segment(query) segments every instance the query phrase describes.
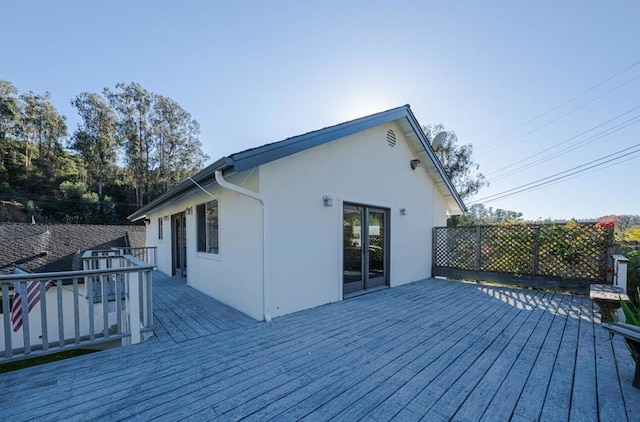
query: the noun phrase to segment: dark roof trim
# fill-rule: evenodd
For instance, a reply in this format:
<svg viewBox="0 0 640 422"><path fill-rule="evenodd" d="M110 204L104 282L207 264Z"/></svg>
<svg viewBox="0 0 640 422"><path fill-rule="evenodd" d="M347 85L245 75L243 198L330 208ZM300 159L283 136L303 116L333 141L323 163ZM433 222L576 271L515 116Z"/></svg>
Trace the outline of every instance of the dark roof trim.
<svg viewBox="0 0 640 422"><path fill-rule="evenodd" d="M405 116L410 107L406 105L396 108L315 131L256 148L240 152L232 155L235 170L239 172L315 147L383 124Z"/></svg>
<svg viewBox="0 0 640 422"><path fill-rule="evenodd" d="M447 175L442 164L432 148L430 143L425 134L411 110L409 106L407 109L408 114L407 118L414 131L417 135L431 160L432 160L448 189L452 194L456 202L464 213L468 210L463 202L453 184Z"/></svg>
<svg viewBox="0 0 640 422"><path fill-rule="evenodd" d="M185 180L157 198L149 204L136 211L127 218L131 221L135 221L141 219L148 213L161 205L170 201L173 201L185 196L189 193L198 189L189 178ZM228 157L223 157L191 177L191 178L201 185L209 180L214 179L216 170L223 170L233 167L233 161Z"/></svg>
<svg viewBox="0 0 640 422"><path fill-rule="evenodd" d="M410 124L449 190L462 211L466 211L466 207L444 171L443 167L432 149L417 120L411 111L409 104L399 107L293 137L277 142L268 144L236 153L228 157L223 157L207 167L192 177L197 183L202 184L215 178L215 171L232 169L237 172L241 172L314 147L399 119L406 118ZM177 200L198 189L191 181L187 179L149 204L127 217L132 221L143 218L146 214L168 202Z"/></svg>

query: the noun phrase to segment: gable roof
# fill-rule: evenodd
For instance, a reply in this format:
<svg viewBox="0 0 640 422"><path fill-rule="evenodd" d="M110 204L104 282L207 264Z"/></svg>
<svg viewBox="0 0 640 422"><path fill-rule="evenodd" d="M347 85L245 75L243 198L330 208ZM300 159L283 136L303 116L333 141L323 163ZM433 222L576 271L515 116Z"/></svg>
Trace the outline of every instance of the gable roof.
<svg viewBox="0 0 640 422"><path fill-rule="evenodd" d="M216 170L241 172L338 139L387 123L394 121L401 129L427 172L433 179L445 199L448 211L453 214L465 212L466 208L455 188L445 172L443 167L432 148L420 125L408 105L402 106L339 124L285 139L281 141L272 143L238 152L226 157L221 158L193 176L192 179L201 185L213 181ZM128 217L132 221L144 218L148 213L165 204L179 199L198 189L191 180L187 179Z"/></svg>
<svg viewBox="0 0 640 422"><path fill-rule="evenodd" d="M25 269L34 272L68 271L81 268L74 268L74 258L79 250L82 253L89 249L108 249L112 247L145 247L145 227L130 225L93 225L71 224L52 224L48 225L24 223L0 223L0 273L10 273L12 264L16 264Z"/></svg>

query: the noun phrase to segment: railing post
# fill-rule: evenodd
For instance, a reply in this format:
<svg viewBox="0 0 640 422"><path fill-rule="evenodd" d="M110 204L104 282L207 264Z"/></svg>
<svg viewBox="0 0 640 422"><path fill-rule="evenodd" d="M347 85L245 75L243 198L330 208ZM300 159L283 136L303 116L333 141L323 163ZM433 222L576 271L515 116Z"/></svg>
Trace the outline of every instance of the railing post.
<svg viewBox="0 0 640 422"><path fill-rule="evenodd" d="M622 288L626 294L627 291L627 267L629 260L625 256L621 255L614 255L612 256L614 263L614 284Z"/></svg>
<svg viewBox="0 0 640 422"><path fill-rule="evenodd" d="M12 331L10 318L9 293L9 288L8 284L2 284L2 292L3 314L4 331L4 335L5 357L8 359L12 358L12 348L13 350L12 341L12 337L11 335Z"/></svg>
<svg viewBox="0 0 640 422"><path fill-rule="evenodd" d="M433 277L434 276L433 271L436 265L437 255L437 228L433 226L432 231L432 246L431 244L432 250L432 272L431 276Z"/></svg>
<svg viewBox="0 0 640 422"><path fill-rule="evenodd" d="M131 273L131 277L129 279L128 291L129 311L129 326L131 338L131 344L136 344L141 342L140 304L139 282L140 284L143 279L143 272L136 273Z"/></svg>

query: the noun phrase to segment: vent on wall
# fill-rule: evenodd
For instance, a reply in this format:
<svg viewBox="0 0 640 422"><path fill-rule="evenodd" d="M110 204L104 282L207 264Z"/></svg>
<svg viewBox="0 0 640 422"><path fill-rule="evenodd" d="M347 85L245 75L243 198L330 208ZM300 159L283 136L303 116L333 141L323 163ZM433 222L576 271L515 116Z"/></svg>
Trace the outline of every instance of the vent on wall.
<svg viewBox="0 0 640 422"><path fill-rule="evenodd" d="M386 138L388 143L390 147L394 147L396 143L396 136L394 131L390 129L387 132Z"/></svg>

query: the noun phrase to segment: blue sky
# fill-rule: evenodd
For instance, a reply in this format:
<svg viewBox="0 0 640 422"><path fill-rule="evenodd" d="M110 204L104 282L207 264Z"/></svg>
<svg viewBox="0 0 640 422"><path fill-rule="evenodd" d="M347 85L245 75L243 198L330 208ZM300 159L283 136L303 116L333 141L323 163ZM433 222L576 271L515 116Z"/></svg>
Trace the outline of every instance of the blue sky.
<svg viewBox="0 0 640 422"><path fill-rule="evenodd" d="M71 130L77 126L77 116L69 101L82 91L97 91L120 82L138 82L148 89L175 99L201 123L203 150L213 158L408 103L421 123L440 122L457 133L461 142L474 144L476 161L491 182L476 198L489 196L568 169L640 143L640 122L578 149L571 145L640 114L640 87L640 64L562 107L501 138L493 139L622 71L640 60L640 3L635 1L413 1L248 1L244 2L192 1L21 1L1 4L3 49L0 78L13 82L22 91L51 92L55 104L68 118ZM640 214L639 157L636 153L627 161L554 185L485 204L523 212L526 218L593 218L607 214ZM501 179L500 169L560 143L628 111L623 117L564 144L571 150L562 156L550 150L539 165Z"/></svg>

